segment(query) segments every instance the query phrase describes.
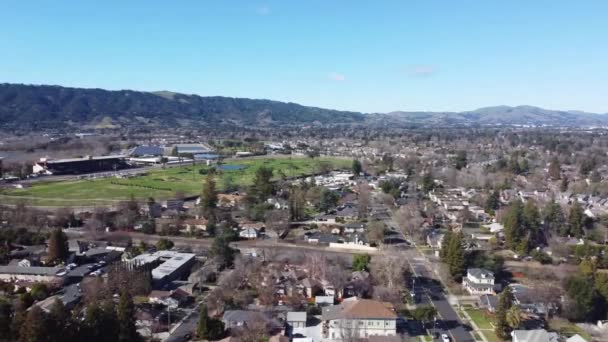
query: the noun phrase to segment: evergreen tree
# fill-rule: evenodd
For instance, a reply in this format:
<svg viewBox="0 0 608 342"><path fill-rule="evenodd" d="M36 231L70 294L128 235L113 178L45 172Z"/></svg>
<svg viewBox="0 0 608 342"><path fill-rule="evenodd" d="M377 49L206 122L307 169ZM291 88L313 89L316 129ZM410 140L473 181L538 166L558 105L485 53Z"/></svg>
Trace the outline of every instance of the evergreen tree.
<svg viewBox="0 0 608 342"><path fill-rule="evenodd" d="M569 234L578 238L582 237L584 233L584 213L582 208L576 200L570 208L568 220L569 226Z"/></svg>
<svg viewBox="0 0 608 342"><path fill-rule="evenodd" d="M488 196L486 199L485 203L484 208L486 212L493 215L498 208L499 210L500 204L500 195L498 191L499 190L493 190Z"/></svg>
<svg viewBox="0 0 608 342"><path fill-rule="evenodd" d="M519 158L517 153L514 153L511 157L509 161L509 170L513 173L517 175L521 173L521 169L519 161Z"/></svg>
<svg viewBox="0 0 608 342"><path fill-rule="evenodd" d="M557 157L554 157L551 161L549 167L548 173L550 178L554 180L559 180L561 177L561 166L559 161Z"/></svg>
<svg viewBox="0 0 608 342"><path fill-rule="evenodd" d="M210 251L210 255L213 256L218 263L220 268L223 269L232 266L233 262L234 262L235 250L231 248L229 244L230 242L227 238L224 233L215 236Z"/></svg>
<svg viewBox="0 0 608 342"><path fill-rule="evenodd" d="M569 299L566 309L564 311L568 318L575 321L592 321L605 318L606 305L603 299L595 288L595 285L593 279L586 276L579 275L577 276L573 276L567 279L565 285L565 289Z"/></svg>
<svg viewBox="0 0 608 342"><path fill-rule="evenodd" d="M0 341L5 342L9 341L11 336L11 322L12 308L9 302L1 298L0 299Z"/></svg>
<svg viewBox="0 0 608 342"><path fill-rule="evenodd" d="M249 195L253 197L257 202L265 202L270 195L274 192L274 185L271 181L273 174L273 169L269 167L261 166L256 170L253 183L249 190Z"/></svg>
<svg viewBox="0 0 608 342"><path fill-rule="evenodd" d="M425 194L431 191L435 188L434 178L431 172L429 171L423 175L421 182L422 184L422 190Z"/></svg>
<svg viewBox="0 0 608 342"><path fill-rule="evenodd" d="M29 296L29 292L21 295L19 299L15 303L13 310L13 315L11 325L11 341L15 341L18 340L22 326L23 326L26 320L27 314L27 308L31 305L31 301L30 301L24 298L27 297L31 300L31 296Z"/></svg>
<svg viewBox="0 0 608 342"><path fill-rule="evenodd" d="M133 342L141 340L141 336L137 333L135 322L135 309L132 297L126 290L123 290L120 297L117 310L117 315L119 328L118 335L118 342Z"/></svg>
<svg viewBox="0 0 608 342"><path fill-rule="evenodd" d="M209 318L207 306L203 304L203 305L200 306L199 313L199 319L198 321L196 334L198 338L202 339L207 337L208 331L208 322L210 318Z"/></svg>
<svg viewBox="0 0 608 342"><path fill-rule="evenodd" d="M218 196L216 188L215 175L213 173L209 173L206 177L205 185L202 191L200 205L203 214L207 217L211 216L214 210L217 206L218 200Z"/></svg>
<svg viewBox="0 0 608 342"><path fill-rule="evenodd" d="M156 246L157 250L169 250L174 247L174 242L170 240L165 238L162 238L157 241Z"/></svg>
<svg viewBox="0 0 608 342"><path fill-rule="evenodd" d="M457 170L461 170L461 169L466 167L468 163L467 160L467 152L464 150L460 150L456 152L456 155L454 161L454 166Z"/></svg>
<svg viewBox="0 0 608 342"><path fill-rule="evenodd" d="M199 313L199 320L197 326L196 334L199 339L213 340L217 340L221 338L224 332L224 326L222 322L216 319L209 317L207 308L204 304L200 306Z"/></svg>
<svg viewBox="0 0 608 342"><path fill-rule="evenodd" d="M448 258L448 254L450 242L452 238L453 234L451 231L447 231L444 235L441 245L440 256L441 260L445 263L448 263L447 258Z"/></svg>
<svg viewBox="0 0 608 342"><path fill-rule="evenodd" d="M50 328L48 319L45 314L39 306L34 306L28 312L24 323L21 327L19 337L19 342L39 342L52 341Z"/></svg>
<svg viewBox="0 0 608 342"><path fill-rule="evenodd" d="M526 231L521 235L528 235L528 243L535 245L540 242L541 238L540 227L540 214L538 209L534 201L530 200L526 202L524 207L522 216L523 220L523 224ZM532 245L529 247L533 247Z"/></svg>
<svg viewBox="0 0 608 342"><path fill-rule="evenodd" d="M84 336L86 340L98 342L116 342L118 339L118 330L119 330L117 317L111 301L107 301L101 304L99 303L92 303L86 307L86 312L83 324Z"/></svg>
<svg viewBox="0 0 608 342"><path fill-rule="evenodd" d="M463 243L463 236L461 232L452 235L448 244L448 249L446 258L450 273L453 279L457 281L460 281L466 269L466 260L465 251Z"/></svg>
<svg viewBox="0 0 608 342"><path fill-rule="evenodd" d="M511 328L508 323L507 318L507 313L513 305L513 295L510 287L507 286L504 290L499 296L499 300L498 305L496 311L495 328L495 332L498 337L503 340L507 340L510 339L510 334Z"/></svg>
<svg viewBox="0 0 608 342"><path fill-rule="evenodd" d="M49 259L56 262L59 261L64 261L68 258L69 254L68 239L64 232L59 228L51 233L48 244L48 253Z"/></svg>
<svg viewBox="0 0 608 342"><path fill-rule="evenodd" d="M566 235L568 230L565 224L565 219L564 214L560 205L553 199L545 206L544 215L544 223L546 228L549 232L553 232L563 236Z"/></svg>
<svg viewBox="0 0 608 342"><path fill-rule="evenodd" d="M49 324L51 328L51 332L52 340L57 341L71 341L74 334L71 325L71 319L70 311L66 308L61 300L57 299L56 298L50 309L48 316Z"/></svg>
<svg viewBox="0 0 608 342"><path fill-rule="evenodd" d="M513 305L507 312L506 315L506 321L510 328L514 329L518 328L521 323L521 312L518 306Z"/></svg>
<svg viewBox="0 0 608 342"><path fill-rule="evenodd" d="M522 234L523 219L522 218L522 204L520 200L515 200L511 205L503 221L505 238L507 247L511 249L514 249L520 241Z"/></svg>
<svg viewBox="0 0 608 342"><path fill-rule="evenodd" d="M355 271L364 271L368 270L368 267L371 260L371 256L367 254L358 254L353 257L352 265L352 269Z"/></svg>
<svg viewBox="0 0 608 342"><path fill-rule="evenodd" d="M560 191L565 192L568 190L569 183L569 179L567 177L563 177L561 182L560 185Z"/></svg>
<svg viewBox="0 0 608 342"><path fill-rule="evenodd" d="M358 177L362 171L362 165L360 161L356 159L354 160L353 161L352 168L353 174L356 176L354 177Z"/></svg>
<svg viewBox="0 0 608 342"><path fill-rule="evenodd" d="M289 194L289 201L290 219L293 221L298 221L304 218L305 214L306 203L305 199L304 192L301 188L297 187L293 187Z"/></svg>

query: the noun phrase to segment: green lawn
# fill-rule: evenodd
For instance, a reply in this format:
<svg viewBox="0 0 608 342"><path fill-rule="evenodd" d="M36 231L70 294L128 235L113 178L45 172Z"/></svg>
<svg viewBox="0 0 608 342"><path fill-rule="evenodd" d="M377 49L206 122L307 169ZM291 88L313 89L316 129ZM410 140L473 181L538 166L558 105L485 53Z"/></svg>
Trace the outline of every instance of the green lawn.
<svg viewBox="0 0 608 342"><path fill-rule="evenodd" d="M502 342L502 340L497 337L493 330L491 331L483 331L481 332L487 340L487 341L492 342Z"/></svg>
<svg viewBox="0 0 608 342"><path fill-rule="evenodd" d="M465 311L473 321L474 321L478 328L483 330L488 329L493 329L493 327L491 323L491 318L487 316L485 312L481 310L474 309L470 308L472 309L465 309Z"/></svg>
<svg viewBox="0 0 608 342"><path fill-rule="evenodd" d="M148 174L127 179L111 178L92 180L87 180L35 183L31 188L11 190L0 197L2 202L14 203L20 200L24 200L33 205L56 206L74 206L111 204L134 196L139 199L145 199L151 197L161 200L173 197L177 191L189 195L200 194L205 176L198 172L202 169L208 169L205 165L194 165L151 170ZM270 167L274 170L274 179L307 175L317 172L324 167L335 169L349 169L353 160L337 158L319 158L295 157L293 158L257 158L233 160L224 163L231 165L242 165L244 169L219 172L217 182L221 190L227 181L237 185L251 185L255 172L262 165Z"/></svg>

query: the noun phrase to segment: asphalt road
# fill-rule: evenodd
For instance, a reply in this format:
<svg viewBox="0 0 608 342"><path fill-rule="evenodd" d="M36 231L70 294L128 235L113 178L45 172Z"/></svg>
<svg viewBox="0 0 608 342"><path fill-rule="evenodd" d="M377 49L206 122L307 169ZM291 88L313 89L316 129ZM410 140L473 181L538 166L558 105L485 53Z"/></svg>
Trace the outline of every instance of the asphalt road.
<svg viewBox="0 0 608 342"><path fill-rule="evenodd" d="M166 342L179 342L188 341L193 338L188 339L186 336L189 335L193 337L195 334L199 316L198 310L194 309L189 316L184 319L179 326L175 328L175 329L165 341Z"/></svg>
<svg viewBox="0 0 608 342"><path fill-rule="evenodd" d="M344 254L349 255L362 253L361 251L344 249L332 249L326 246L306 244L297 244L267 239L258 239L254 240L245 240L232 242L231 246L242 250L251 249L266 249L278 251L287 251L291 250L296 251L300 251L319 252L337 254ZM174 242L175 246L180 247L189 247L195 249L210 249L213 239L197 239L193 238L169 236L149 235L141 233L129 233L134 243L141 241L151 244L155 243L162 238L167 238ZM366 251L367 254L375 254L376 252L370 251Z"/></svg>
<svg viewBox="0 0 608 342"><path fill-rule="evenodd" d="M437 310L439 316L435 328L431 328L431 332L436 332L440 335L446 333L454 342L470 342L475 341L471 334L463 324L445 296L444 288L432 270L429 261L417 249L411 248L406 251L405 256L415 278L413 285L413 290L417 295L419 305L425 305L432 304Z"/></svg>

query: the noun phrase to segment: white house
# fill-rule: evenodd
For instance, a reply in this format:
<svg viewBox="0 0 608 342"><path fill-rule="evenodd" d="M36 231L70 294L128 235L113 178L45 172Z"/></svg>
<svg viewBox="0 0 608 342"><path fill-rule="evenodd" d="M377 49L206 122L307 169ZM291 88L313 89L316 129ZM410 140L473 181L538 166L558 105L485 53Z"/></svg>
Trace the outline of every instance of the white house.
<svg viewBox="0 0 608 342"><path fill-rule="evenodd" d="M246 239L256 239L259 235L258 231L254 228L250 227L244 229L239 232L239 237Z"/></svg>
<svg viewBox="0 0 608 342"><path fill-rule="evenodd" d="M495 294L495 279L494 274L490 271L484 269L476 268L471 268L467 270L467 274L462 283L464 288L471 294L476 295L491 294Z"/></svg>
<svg viewBox="0 0 608 342"><path fill-rule="evenodd" d="M396 323L397 317L394 307L389 303L366 299L360 299L353 297L344 300L341 304L324 307L322 313L322 334L323 338L335 340L347 340L351 338L367 338L373 336L396 336Z"/></svg>

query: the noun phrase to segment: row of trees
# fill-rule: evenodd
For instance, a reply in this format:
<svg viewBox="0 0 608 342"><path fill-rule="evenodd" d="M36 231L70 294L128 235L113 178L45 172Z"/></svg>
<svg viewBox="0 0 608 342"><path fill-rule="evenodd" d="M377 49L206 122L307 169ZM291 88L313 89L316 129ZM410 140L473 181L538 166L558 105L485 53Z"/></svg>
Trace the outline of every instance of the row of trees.
<svg viewBox="0 0 608 342"><path fill-rule="evenodd" d="M23 300L18 300L14 306L6 302L0 301L0 341L41 342L67 341L116 342L135 342L144 340L136 331L135 318L135 309L132 298L127 292L122 292L117 304L109 300L91 304L86 307L82 318L77 318L66 308L60 300L56 300L51 307L49 313L44 312L39 306L34 306L27 310L28 306Z"/></svg>
<svg viewBox="0 0 608 342"><path fill-rule="evenodd" d="M506 246L511 249L523 255L528 254L532 248L547 242L549 235L554 234L561 236L573 236L579 238L583 236L588 222L582 208L579 203L575 201L570 207L567 220L560 205L553 200L547 204L542 213L539 210L534 201L527 201L525 205L519 200L515 200L509 207L506 214L503 218L504 229Z"/></svg>

